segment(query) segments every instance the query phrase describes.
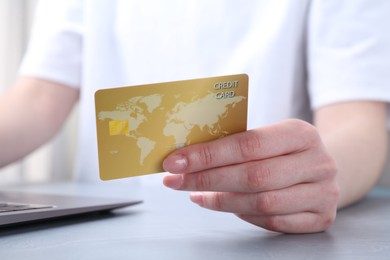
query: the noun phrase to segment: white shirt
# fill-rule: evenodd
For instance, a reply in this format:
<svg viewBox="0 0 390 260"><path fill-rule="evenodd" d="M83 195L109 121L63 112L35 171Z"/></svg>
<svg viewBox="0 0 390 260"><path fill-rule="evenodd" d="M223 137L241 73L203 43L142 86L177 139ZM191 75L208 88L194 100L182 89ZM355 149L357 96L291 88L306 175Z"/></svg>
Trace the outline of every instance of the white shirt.
<svg viewBox="0 0 390 260"><path fill-rule="evenodd" d="M261 0L257 1L217 0L167 0L163 1L145 0L140 1L88 0L82 1L68 0L58 1L44 0L39 4L32 36L21 70L21 74L52 80L80 89L80 132L77 171L81 180L98 180L97 146L95 125L94 94L96 89L243 73L249 74L249 105L248 128L253 128L293 117L311 121L311 110L332 103L353 100L390 100L390 37L387 26L390 22L390 1L350 0L298 0Z"/></svg>

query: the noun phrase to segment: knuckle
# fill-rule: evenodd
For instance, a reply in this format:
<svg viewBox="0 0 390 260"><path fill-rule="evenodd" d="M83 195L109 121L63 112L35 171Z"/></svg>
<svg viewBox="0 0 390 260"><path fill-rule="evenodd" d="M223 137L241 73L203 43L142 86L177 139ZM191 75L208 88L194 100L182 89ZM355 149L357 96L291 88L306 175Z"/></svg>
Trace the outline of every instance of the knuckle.
<svg viewBox="0 0 390 260"><path fill-rule="evenodd" d="M323 171L323 178L319 183L320 186L321 184L322 193L327 195L325 196L326 200L329 206L333 208L337 203L339 199L340 195L340 188L337 179L337 168L331 165L327 164L327 166L325 166L325 171Z"/></svg>
<svg viewBox="0 0 390 260"><path fill-rule="evenodd" d="M319 178L325 180L325 179L330 180L332 180L336 179L338 172L338 166L335 159L334 159L326 149L322 143L321 141L317 147L315 147L311 148L310 153L309 155L311 159L310 161L313 168L317 174Z"/></svg>
<svg viewBox="0 0 390 260"><path fill-rule="evenodd" d="M320 155L316 162L317 167L318 171L317 171L321 179L326 180L334 181L335 182L337 177L338 171L338 166L336 162L333 157L329 155L325 150L324 152L325 154Z"/></svg>
<svg viewBox="0 0 390 260"><path fill-rule="evenodd" d="M269 182L271 176L271 172L270 168L267 167L259 164L260 163L249 163L247 166L245 182L243 186L249 190L251 192L258 192L262 190Z"/></svg>
<svg viewBox="0 0 390 260"><path fill-rule="evenodd" d="M335 160L329 155L328 154L325 164L325 170L330 179L336 179L336 178L338 171L338 166Z"/></svg>
<svg viewBox="0 0 390 260"><path fill-rule="evenodd" d="M334 212L337 210L337 206L339 201L340 195L340 190L338 185L336 184L330 186L327 191L328 205L329 205L328 210L330 212Z"/></svg>
<svg viewBox="0 0 390 260"><path fill-rule="evenodd" d="M278 232L282 231L283 222L282 224L281 219L279 216L275 215L276 216L269 216L264 219L264 228L269 230Z"/></svg>
<svg viewBox="0 0 390 260"><path fill-rule="evenodd" d="M317 222L322 230L324 230L328 228L332 225L336 218L337 210L337 201L338 203L340 193L338 185L334 181L332 184L328 186L325 193L323 194L327 194L325 201L326 204L321 207L320 211L318 211L318 215L319 221L317 221Z"/></svg>
<svg viewBox="0 0 390 260"><path fill-rule="evenodd" d="M211 185L211 181L209 175L200 173L196 173L195 176L195 186L196 190L202 191L209 190Z"/></svg>
<svg viewBox="0 0 390 260"><path fill-rule="evenodd" d="M271 192L265 192L261 193L258 193L256 197L255 210L257 212L265 213L268 214L272 214L274 211L275 207L276 207L278 202L278 198Z"/></svg>
<svg viewBox="0 0 390 260"><path fill-rule="evenodd" d="M210 148L207 144L203 144L205 145L199 146L201 147L198 153L199 160L201 164L205 166L209 166L212 164L213 160L213 156L212 152Z"/></svg>
<svg viewBox="0 0 390 260"><path fill-rule="evenodd" d="M309 147L311 146L315 146L321 143L321 139L317 130L315 126L305 121L297 119L290 119L286 121L290 124L290 131L298 136L305 136L305 138L298 138L301 139L299 140L304 142L305 146Z"/></svg>
<svg viewBox="0 0 390 260"><path fill-rule="evenodd" d="M335 176L337 172L337 165L333 157L326 153L323 157L322 155L322 164L324 168L328 175L333 176Z"/></svg>
<svg viewBox="0 0 390 260"><path fill-rule="evenodd" d="M286 121L288 121L293 129L298 132L303 133L308 133L317 132L316 127L313 125L305 121L298 119L289 119Z"/></svg>
<svg viewBox="0 0 390 260"><path fill-rule="evenodd" d="M247 131L243 133L238 141L239 150L241 155L244 159L251 159L259 152L262 145L259 136L253 131Z"/></svg>
<svg viewBox="0 0 390 260"><path fill-rule="evenodd" d="M319 222L321 224L320 228L323 230L325 230L329 228L334 222L336 218L336 210L331 213L332 214L322 216Z"/></svg>
<svg viewBox="0 0 390 260"><path fill-rule="evenodd" d="M213 210L221 211L223 208L223 193L221 192L215 192L212 197L212 201L210 201L210 208L215 209Z"/></svg>
<svg viewBox="0 0 390 260"><path fill-rule="evenodd" d="M340 195L340 188L336 182L333 183L335 184L333 184L328 192L330 199L331 197L332 202L334 202L336 204L338 202Z"/></svg>
<svg viewBox="0 0 390 260"><path fill-rule="evenodd" d="M336 217L336 213L334 216L330 216L324 219L323 225L324 229L328 229L334 222Z"/></svg>

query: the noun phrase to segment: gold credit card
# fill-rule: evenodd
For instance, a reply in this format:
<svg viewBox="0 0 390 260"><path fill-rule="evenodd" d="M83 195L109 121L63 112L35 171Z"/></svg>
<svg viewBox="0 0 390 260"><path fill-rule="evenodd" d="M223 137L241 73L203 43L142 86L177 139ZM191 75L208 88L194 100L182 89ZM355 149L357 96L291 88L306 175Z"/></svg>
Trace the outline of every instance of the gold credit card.
<svg viewBox="0 0 390 260"><path fill-rule="evenodd" d="M246 74L234 75L170 82L98 90L95 95L96 118L100 179L107 180L163 172L162 163L167 155L177 149L192 144L213 140L234 133L245 131L247 126L248 78Z"/></svg>

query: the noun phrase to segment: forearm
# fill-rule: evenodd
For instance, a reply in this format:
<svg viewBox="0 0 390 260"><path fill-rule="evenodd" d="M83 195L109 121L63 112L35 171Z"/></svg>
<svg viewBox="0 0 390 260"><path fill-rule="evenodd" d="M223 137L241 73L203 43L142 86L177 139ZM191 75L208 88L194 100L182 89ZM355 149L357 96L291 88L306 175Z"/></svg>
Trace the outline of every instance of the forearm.
<svg viewBox="0 0 390 260"><path fill-rule="evenodd" d="M77 91L61 85L52 82L30 78L24 78L16 82L15 86L2 96L0 98L0 167L10 163L21 158L29 153L51 138L55 134L70 111L73 104L77 98Z"/></svg>
<svg viewBox="0 0 390 260"><path fill-rule="evenodd" d="M328 150L335 159L338 166L338 179L341 194L339 202L339 207L344 207L362 198L375 184L382 173L387 158L388 148L388 134L386 128L386 105L378 102L350 102L352 103L339 104L332 108L326 108L317 112L316 122L324 143ZM332 113L337 110L337 113Z"/></svg>

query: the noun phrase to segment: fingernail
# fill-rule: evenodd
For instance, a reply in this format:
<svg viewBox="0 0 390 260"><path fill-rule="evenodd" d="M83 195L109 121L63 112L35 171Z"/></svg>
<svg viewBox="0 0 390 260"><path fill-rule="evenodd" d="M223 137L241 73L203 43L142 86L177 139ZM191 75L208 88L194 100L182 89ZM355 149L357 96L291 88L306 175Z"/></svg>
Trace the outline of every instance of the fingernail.
<svg viewBox="0 0 390 260"><path fill-rule="evenodd" d="M164 178L163 183L166 186L172 189L180 189L182 187L183 183L183 175L179 174L177 175L169 175Z"/></svg>
<svg viewBox="0 0 390 260"><path fill-rule="evenodd" d="M200 206L204 205L203 204L203 193L201 192L192 192L190 195L190 200L195 203L199 205Z"/></svg>
<svg viewBox="0 0 390 260"><path fill-rule="evenodd" d="M178 154L180 155L173 155L169 156L165 159L163 163L163 167L165 171L174 173L178 173L182 172L187 168L188 164L187 158L182 155Z"/></svg>

